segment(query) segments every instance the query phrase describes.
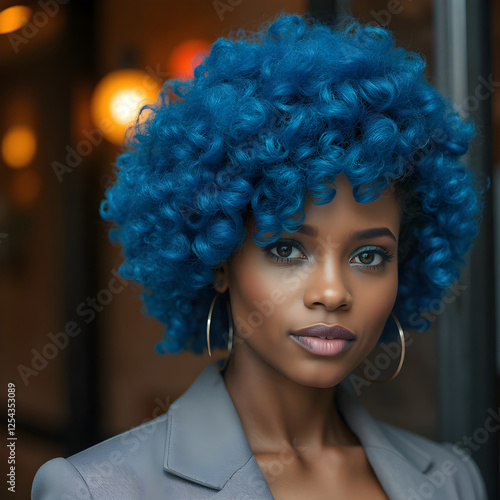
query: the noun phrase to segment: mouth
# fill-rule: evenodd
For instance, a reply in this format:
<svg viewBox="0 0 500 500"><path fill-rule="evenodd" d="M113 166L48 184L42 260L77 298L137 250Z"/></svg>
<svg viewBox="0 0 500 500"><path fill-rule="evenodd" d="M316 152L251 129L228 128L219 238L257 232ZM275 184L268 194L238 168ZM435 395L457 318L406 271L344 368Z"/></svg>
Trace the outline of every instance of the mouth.
<svg viewBox="0 0 500 500"><path fill-rule="evenodd" d="M323 356L335 356L347 350L353 343L356 339L353 333L347 329L339 325L327 325L322 323L313 325L294 331L290 334L291 338L309 352L316 355Z"/></svg>

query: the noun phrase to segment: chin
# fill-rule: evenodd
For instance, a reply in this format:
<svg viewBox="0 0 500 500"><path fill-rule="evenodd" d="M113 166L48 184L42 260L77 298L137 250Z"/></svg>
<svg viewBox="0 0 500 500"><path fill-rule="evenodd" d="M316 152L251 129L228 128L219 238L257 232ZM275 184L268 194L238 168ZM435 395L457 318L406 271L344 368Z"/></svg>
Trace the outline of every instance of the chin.
<svg viewBox="0 0 500 500"><path fill-rule="evenodd" d="M316 363L316 366L311 367L308 369L297 370L292 373L281 373L285 376L296 383L305 386L326 389L331 388L338 385L348 374L340 373L335 373L331 368L318 366Z"/></svg>

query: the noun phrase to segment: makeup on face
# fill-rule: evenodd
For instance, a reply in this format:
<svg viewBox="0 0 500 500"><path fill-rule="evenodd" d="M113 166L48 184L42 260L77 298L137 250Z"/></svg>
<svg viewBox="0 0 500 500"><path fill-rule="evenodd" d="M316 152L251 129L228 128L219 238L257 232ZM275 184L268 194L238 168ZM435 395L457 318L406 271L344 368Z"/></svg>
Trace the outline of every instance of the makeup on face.
<svg viewBox="0 0 500 500"><path fill-rule="evenodd" d="M235 345L239 355L247 356L260 365L278 371L299 382L310 385L332 386L337 383L355 368L370 352L376 344L395 302L398 282L397 265L397 238L399 234L400 215L397 200L393 192L384 193L378 200L358 205L352 194L352 186L344 174L335 179L336 197L325 205L315 205L309 197L304 207L306 218L300 229L293 233L284 232L278 240L263 247L257 245L250 236L255 233L255 221L249 224L249 237L242 249L223 265L221 276L228 287L236 335L240 339Z"/></svg>
<svg viewBox="0 0 500 500"><path fill-rule="evenodd" d="M293 340L300 344L305 349L313 354L320 356L334 356L348 349L356 339L353 333L340 325L327 325L323 323L319 323L297 330L290 334Z"/></svg>

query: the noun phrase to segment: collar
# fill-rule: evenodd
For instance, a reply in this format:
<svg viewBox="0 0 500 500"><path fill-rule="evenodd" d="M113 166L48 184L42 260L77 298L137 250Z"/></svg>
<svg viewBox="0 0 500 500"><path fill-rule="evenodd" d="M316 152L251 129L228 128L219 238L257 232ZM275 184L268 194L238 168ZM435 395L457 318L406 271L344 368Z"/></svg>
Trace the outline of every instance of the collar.
<svg viewBox="0 0 500 500"><path fill-rule="evenodd" d="M372 417L358 401L356 396L351 393L346 385L342 384L337 387L336 396L337 407L344 420L360 441L371 464L377 474L379 453L383 450L392 454L398 459L402 460L422 474L431 467L433 461L432 456L416 444L410 433L379 421Z"/></svg>
<svg viewBox="0 0 500 500"><path fill-rule="evenodd" d="M183 395L170 406L167 417L167 428L164 459L164 468L167 472L217 490L221 490L230 478L254 456L249 445L238 415L224 383L223 377L210 362L203 371ZM413 441L404 437L405 433L374 419L358 402L355 396L349 393L348 389L339 384L336 393L337 408L347 424L358 437L371 465L386 491L391 490L394 485L394 476L388 477L388 464L397 464L398 469L403 468L421 473L428 469L432 463L431 456L415 445Z"/></svg>
<svg viewBox="0 0 500 500"><path fill-rule="evenodd" d="M235 408L226 388L222 374L217 371L210 362L203 371L183 395L178 398L170 407L168 412L164 462L164 469L171 473L205 486L220 490L235 472L243 466L253 455Z"/></svg>

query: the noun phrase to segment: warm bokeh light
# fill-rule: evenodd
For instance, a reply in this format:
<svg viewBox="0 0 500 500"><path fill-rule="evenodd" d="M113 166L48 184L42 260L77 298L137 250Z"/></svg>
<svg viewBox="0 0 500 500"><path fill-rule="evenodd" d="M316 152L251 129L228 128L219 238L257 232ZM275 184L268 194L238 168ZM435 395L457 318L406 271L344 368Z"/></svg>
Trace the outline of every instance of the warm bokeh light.
<svg viewBox="0 0 500 500"><path fill-rule="evenodd" d="M40 175L36 170L30 169L16 172L10 182L9 195L13 204L19 207L27 207L31 205L36 201L40 194L42 185Z"/></svg>
<svg viewBox="0 0 500 500"><path fill-rule="evenodd" d="M200 39L188 39L175 47L169 59L169 69L174 78L185 79L189 79L193 78L194 68L201 60L202 54L209 55L211 42Z"/></svg>
<svg viewBox="0 0 500 500"><path fill-rule="evenodd" d="M28 22L31 17L32 13L32 9L26 6L19 5L15 5L1 11L0 14L0 34L4 34L12 32L17 30L23 26Z"/></svg>
<svg viewBox="0 0 500 500"><path fill-rule="evenodd" d="M100 129L105 137L112 143L119 144L123 141L126 128L135 120L140 109L143 105L156 100L160 86L153 76L141 70L131 69L113 71L103 78L95 88L91 104L92 117L96 126Z"/></svg>
<svg viewBox="0 0 500 500"><path fill-rule="evenodd" d="M15 169L26 167L32 160L36 151L36 139L34 131L30 128L26 126L13 126L8 129L2 140L1 149L3 160L10 167Z"/></svg>

